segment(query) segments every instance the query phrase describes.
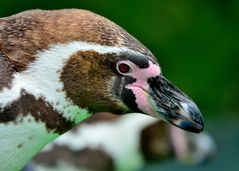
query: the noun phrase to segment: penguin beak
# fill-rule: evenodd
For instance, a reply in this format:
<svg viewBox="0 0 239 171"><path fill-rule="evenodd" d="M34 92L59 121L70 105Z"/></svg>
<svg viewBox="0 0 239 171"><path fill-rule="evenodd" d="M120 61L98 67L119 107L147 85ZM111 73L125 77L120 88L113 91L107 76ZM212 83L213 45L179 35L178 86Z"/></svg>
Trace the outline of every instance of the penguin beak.
<svg viewBox="0 0 239 171"><path fill-rule="evenodd" d="M151 77L148 81L149 87L147 91L148 98L148 103L151 109L150 115L154 116L154 117L162 119L180 128L188 131L197 133L202 132L204 127L202 115L195 103L191 99L175 86L162 76Z"/></svg>

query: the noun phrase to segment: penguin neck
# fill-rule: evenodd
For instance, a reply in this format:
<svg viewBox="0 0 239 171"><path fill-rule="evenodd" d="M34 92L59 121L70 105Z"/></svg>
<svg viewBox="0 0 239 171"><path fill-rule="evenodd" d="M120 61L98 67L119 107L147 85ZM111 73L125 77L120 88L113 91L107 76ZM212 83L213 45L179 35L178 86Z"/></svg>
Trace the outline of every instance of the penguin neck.
<svg viewBox="0 0 239 171"><path fill-rule="evenodd" d="M0 152L1 156L0 161L0 170L4 170L9 171L19 170L37 153L46 145L62 134L70 129L78 123L89 116L90 116L87 112L74 106L75 105L65 107L75 115L78 114L78 117L75 117L71 120L63 116L69 115L68 110L64 110L68 113L60 113L57 111L58 109L53 108L51 104L45 101L44 102L44 98L36 97L32 95L22 91L20 98L9 105L0 110L0 143L1 147Z"/></svg>
<svg viewBox="0 0 239 171"><path fill-rule="evenodd" d="M88 112L73 105L68 105L64 104L66 109L60 113L61 109L53 107L51 103L45 101L45 97L36 97L24 91L22 91L20 96L21 97L11 103L0 110L0 143L1 147L0 152L1 156L0 161L0 170L4 170L9 171L19 170L37 153L46 145L62 134L70 129L78 123L89 116L90 116ZM72 120L64 116L69 116L69 112L73 113ZM54 102L60 104L60 101Z"/></svg>

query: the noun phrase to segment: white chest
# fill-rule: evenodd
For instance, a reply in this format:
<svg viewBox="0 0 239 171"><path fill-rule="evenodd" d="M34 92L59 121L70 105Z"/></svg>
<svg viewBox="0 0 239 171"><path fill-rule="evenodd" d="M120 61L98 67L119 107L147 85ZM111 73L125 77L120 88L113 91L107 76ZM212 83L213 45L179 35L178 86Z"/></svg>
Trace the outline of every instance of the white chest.
<svg viewBox="0 0 239 171"><path fill-rule="evenodd" d="M1 144L0 153L1 154L0 161L0 170L9 171L17 171L21 169L33 156L35 154L44 147L47 143L52 141L60 135L48 132L44 124L45 123L36 122L32 116L28 115L27 117L23 118L19 118L14 122L10 122L7 124L0 124L0 132L1 130L0 139L0 146Z"/></svg>

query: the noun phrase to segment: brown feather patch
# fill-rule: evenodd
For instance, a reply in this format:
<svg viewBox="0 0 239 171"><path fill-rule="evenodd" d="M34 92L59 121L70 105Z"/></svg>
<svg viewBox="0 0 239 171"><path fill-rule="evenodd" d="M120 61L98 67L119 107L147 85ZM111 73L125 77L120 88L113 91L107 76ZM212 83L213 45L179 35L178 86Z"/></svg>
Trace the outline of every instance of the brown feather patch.
<svg viewBox="0 0 239 171"><path fill-rule="evenodd" d="M115 169L115 165L113 160L112 157L107 154L102 150L98 149L94 149L86 148L79 150L72 150L66 146L59 146L55 145L53 149L49 151L45 152L42 152L33 158L33 162L35 162L40 165L51 168L52 167L59 165L59 160L63 165L63 163L78 168L95 171L114 171Z"/></svg>
<svg viewBox="0 0 239 171"><path fill-rule="evenodd" d="M141 133L140 140L141 150L146 161L154 161L166 159L172 157L173 153L173 149L172 146L170 142L170 138L168 130L168 124L162 121L159 121L155 123L150 125L143 129L143 130Z"/></svg>
<svg viewBox="0 0 239 171"><path fill-rule="evenodd" d="M0 123L2 122L6 123L7 122L13 121L14 122L17 116L21 114L21 115L26 116L29 114L33 116L35 119L37 121L45 123L46 128L50 131L52 131L59 134L62 134L70 129L75 125L72 121L68 120L62 116L63 115L59 113L53 109L51 105L46 102L41 98L35 99L36 98L32 95L22 92L21 98L14 102L9 106L0 111Z"/></svg>
<svg viewBox="0 0 239 171"><path fill-rule="evenodd" d="M82 108L88 108L90 112L96 113L101 112L111 112L116 114L125 112L126 107L121 101L117 100L111 96L111 92L110 86L112 78L115 76L111 66L116 58L111 54L99 54L93 51L85 51L83 52L79 52L72 56L66 64L63 69L61 75L61 79L64 84L64 91L66 91L68 97L77 105Z"/></svg>

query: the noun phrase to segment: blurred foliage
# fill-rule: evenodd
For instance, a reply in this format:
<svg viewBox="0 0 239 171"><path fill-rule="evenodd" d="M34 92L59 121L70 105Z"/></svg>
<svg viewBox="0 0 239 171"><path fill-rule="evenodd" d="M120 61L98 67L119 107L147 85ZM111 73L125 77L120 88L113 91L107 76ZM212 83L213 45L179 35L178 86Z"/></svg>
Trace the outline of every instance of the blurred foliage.
<svg viewBox="0 0 239 171"><path fill-rule="evenodd" d="M25 0L17 1L18 0L0 1L0 17L8 16L25 10L38 8L45 9L78 8L87 9L93 11L110 19L124 28L138 39L150 49L158 59L163 69L164 75L193 98L198 104L207 117L209 112L213 117L226 112L227 115L231 113L238 114L239 110L239 38L239 0L171 0L149 0L145 1L137 0L119 0L121 1L109 0L96 1L90 0L61 0L55 1L37 0L31 1Z"/></svg>

